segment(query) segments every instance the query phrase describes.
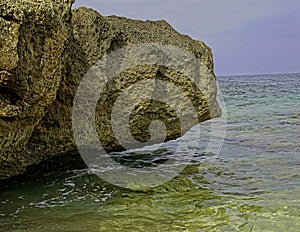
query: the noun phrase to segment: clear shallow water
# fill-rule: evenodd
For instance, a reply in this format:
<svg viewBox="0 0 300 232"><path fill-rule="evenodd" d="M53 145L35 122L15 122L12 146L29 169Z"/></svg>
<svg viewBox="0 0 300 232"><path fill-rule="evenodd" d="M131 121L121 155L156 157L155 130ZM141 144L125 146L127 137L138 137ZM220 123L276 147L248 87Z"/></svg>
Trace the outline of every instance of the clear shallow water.
<svg viewBox="0 0 300 232"><path fill-rule="evenodd" d="M193 160L181 174L169 182L150 190L134 191L113 186L103 181L83 167L76 169L32 174L16 180L11 183L2 183L0 191L0 231L300 231L300 75L296 74L281 75L219 77L219 87L223 94L227 112L227 132L222 151L216 159L213 154L205 153L205 133L203 139L204 146L200 146ZM156 151L144 151L144 156L149 158L149 153L154 154L153 163L169 157L172 152L171 143ZM150 164L152 158L142 159L143 150L138 161ZM124 163L129 162L127 153L123 158ZM193 129L187 139L193 140Z"/></svg>

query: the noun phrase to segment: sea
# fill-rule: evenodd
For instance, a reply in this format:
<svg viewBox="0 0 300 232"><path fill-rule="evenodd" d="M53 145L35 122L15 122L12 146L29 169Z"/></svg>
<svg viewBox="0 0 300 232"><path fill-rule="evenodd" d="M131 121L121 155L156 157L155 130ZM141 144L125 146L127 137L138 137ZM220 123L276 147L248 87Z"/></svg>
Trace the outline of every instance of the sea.
<svg viewBox="0 0 300 232"><path fill-rule="evenodd" d="M91 172L85 165L80 164L51 169L30 172L20 177L0 183L0 231L36 232L61 231L152 231L250 231L265 232L300 231L300 74L224 76L218 77L219 97L223 110L222 119L214 119L200 124L202 129L200 139L196 136L199 132L197 128L193 128L182 138L182 142L199 140L199 147L191 146L180 151L182 155L193 154L192 160L185 164L185 168L174 178L154 188L135 190L114 185L107 182ZM160 159L165 160L172 155L172 140L159 148L140 150L135 159L129 159L135 153L128 151L120 155L124 164L157 165ZM215 154L202 144L211 139L206 133L212 123L217 124L226 122L226 129L223 136L218 133L214 134L222 143L220 148Z"/></svg>

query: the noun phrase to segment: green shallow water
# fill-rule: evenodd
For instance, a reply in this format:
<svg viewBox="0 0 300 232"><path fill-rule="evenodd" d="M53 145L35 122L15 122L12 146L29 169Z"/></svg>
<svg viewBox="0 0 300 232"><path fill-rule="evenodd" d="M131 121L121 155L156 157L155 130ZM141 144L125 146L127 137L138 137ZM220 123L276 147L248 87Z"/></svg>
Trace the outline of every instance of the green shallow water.
<svg viewBox="0 0 300 232"><path fill-rule="evenodd" d="M227 134L221 152L217 157L206 152L206 139L205 130L209 128L209 122L202 124L204 132L194 157L181 174L174 179L158 187L137 191L117 187L103 181L83 166L79 165L73 170L66 167L59 170L36 172L1 184L0 195L0 231L300 231L300 74L281 75L219 77L219 87L223 94L227 112ZM146 165L153 164L172 156L172 143L166 143L163 148L151 150L141 150L138 157L130 160L131 152L127 152L121 160L124 164L133 164ZM195 140L196 129L194 128L182 139L188 141ZM181 151L183 155L190 152L188 149Z"/></svg>

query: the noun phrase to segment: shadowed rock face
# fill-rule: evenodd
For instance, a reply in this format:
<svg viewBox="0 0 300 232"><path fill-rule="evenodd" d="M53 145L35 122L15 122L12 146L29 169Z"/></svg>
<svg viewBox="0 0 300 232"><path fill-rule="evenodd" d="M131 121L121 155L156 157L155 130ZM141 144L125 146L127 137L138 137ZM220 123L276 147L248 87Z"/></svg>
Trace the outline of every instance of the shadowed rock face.
<svg viewBox="0 0 300 232"><path fill-rule="evenodd" d="M145 80L153 80L152 84L157 85L155 89L161 91L169 97L168 101L179 100L177 105L185 119L191 114L186 105L179 96L182 90L196 109L198 122L220 116L221 111L216 99L216 80L213 70L213 62L211 50L202 42L194 40L187 36L179 34L166 21L141 21L113 16L104 17L92 9L81 8L70 11L73 0L15 1L1 0L0 5L0 137L0 179L23 173L27 166L33 165L56 155L76 149L72 128L72 110L74 98L80 82L88 70L104 56L126 46L149 43L154 43L175 46L188 52L198 59L200 65L195 78L192 82L185 74L169 68L150 64L137 66L123 71L116 76L109 84L105 85L105 90L101 93L96 110L96 125L99 138L106 150L110 151L125 149L115 137L111 125L112 111L115 102L123 91L135 83ZM167 129L166 140L174 139L180 136L194 125L196 121L188 120L183 125L173 109L160 101L144 101L131 109L129 120L129 126L131 134L137 141L147 142L150 137L149 126L153 120L163 121ZM129 135L120 131L119 136L124 143L130 143ZM83 139L81 145L89 145L89 141ZM131 96L135 98L134 89L130 89ZM156 138L152 138L154 142L159 141L159 132ZM190 60L185 60L182 65L188 65ZM176 92L172 86L176 86L181 90ZM134 59L141 60L143 56L136 56ZM123 61L121 56L118 62L122 65ZM164 81L172 85L163 85ZM150 88L151 83L143 87ZM202 90L196 90L200 85ZM129 110L124 106L124 111Z"/></svg>
<svg viewBox="0 0 300 232"><path fill-rule="evenodd" d="M49 106L55 101L57 92L62 78L66 59L66 48L71 35L71 19L70 10L72 1L65 1L63 5L60 0L33 1L14 0L16 1L1 0L0 5L0 121L0 177L5 178L23 172L26 166L35 163L39 162L41 158L33 155L31 150L27 148L34 130L43 119Z"/></svg>

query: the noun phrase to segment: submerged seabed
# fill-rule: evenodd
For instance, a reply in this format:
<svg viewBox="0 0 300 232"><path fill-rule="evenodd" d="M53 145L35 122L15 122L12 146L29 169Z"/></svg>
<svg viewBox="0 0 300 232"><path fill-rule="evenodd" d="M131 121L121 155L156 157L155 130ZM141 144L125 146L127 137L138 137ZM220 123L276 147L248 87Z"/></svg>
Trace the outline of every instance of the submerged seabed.
<svg viewBox="0 0 300 232"><path fill-rule="evenodd" d="M2 184L0 192L0 231L281 231L300 231L300 74L287 74L281 75L219 77L219 87L223 94L227 112L227 133L221 153L217 158L206 152L205 147L200 145L193 160L179 176L165 184L150 190L134 191L113 186L103 181L83 167L75 170L66 169L29 175L8 184ZM172 142L157 150L140 151L136 159L130 161L128 152L123 158L123 163L146 165L159 163L159 159L164 160L172 153ZM186 139L193 140L196 133L193 128ZM184 149L183 154L190 151Z"/></svg>

